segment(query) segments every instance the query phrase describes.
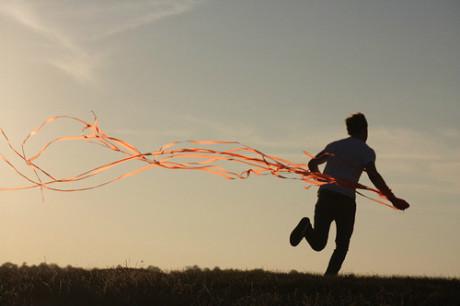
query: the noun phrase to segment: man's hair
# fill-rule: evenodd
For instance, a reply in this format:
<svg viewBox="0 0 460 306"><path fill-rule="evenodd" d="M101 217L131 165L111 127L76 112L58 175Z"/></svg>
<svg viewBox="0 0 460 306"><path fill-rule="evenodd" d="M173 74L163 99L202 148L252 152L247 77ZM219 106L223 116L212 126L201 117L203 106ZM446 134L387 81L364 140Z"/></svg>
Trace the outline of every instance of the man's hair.
<svg viewBox="0 0 460 306"><path fill-rule="evenodd" d="M354 135L365 129L367 129L368 126L367 121L363 113L357 113L351 115L345 120L347 128L348 134L350 135Z"/></svg>

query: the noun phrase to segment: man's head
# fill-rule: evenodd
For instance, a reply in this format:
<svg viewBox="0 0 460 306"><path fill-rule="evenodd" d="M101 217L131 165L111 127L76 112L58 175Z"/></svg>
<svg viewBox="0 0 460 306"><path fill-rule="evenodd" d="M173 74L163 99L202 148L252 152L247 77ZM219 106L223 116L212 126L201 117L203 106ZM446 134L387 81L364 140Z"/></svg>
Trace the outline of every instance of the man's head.
<svg viewBox="0 0 460 306"><path fill-rule="evenodd" d="M361 139L364 141L368 140L367 139L367 128L368 126L367 121L363 113L357 113L350 116L345 120L347 128L348 134L353 137Z"/></svg>

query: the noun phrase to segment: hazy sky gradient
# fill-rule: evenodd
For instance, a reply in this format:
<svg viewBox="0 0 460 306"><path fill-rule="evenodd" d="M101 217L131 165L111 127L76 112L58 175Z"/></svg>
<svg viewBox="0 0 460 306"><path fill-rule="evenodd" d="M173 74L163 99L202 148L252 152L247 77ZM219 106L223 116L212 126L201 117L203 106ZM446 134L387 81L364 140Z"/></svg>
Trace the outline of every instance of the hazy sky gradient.
<svg viewBox="0 0 460 306"><path fill-rule="evenodd" d="M126 140L146 152L175 140L236 140L269 154L297 162L308 162L302 151L317 153L329 142L346 136L343 118L357 111L365 113L369 122L369 145L377 151L377 167L395 193L413 205L403 214L359 197L357 219L349 253L342 270L346 273L390 275L394 274L460 276L459 213L460 173L460 5L458 1L397 0L243 1L198 0L194 1L2 1L0 5L0 125L18 147L29 132L54 115L71 115L91 122L94 109L106 134ZM94 191L76 193L45 192L46 203L42 205L39 190L3 192L0 207L0 262L37 263L44 261L86 267L111 267L129 261L131 265L153 265L165 269L179 269L191 265L227 268L261 268L286 271L294 270L323 273L335 244L333 227L327 249L317 254L304 243L294 249L288 244L289 233L302 216L313 216L316 188L305 191L302 183L258 176L245 181L230 181L201 172L153 169ZM118 157L83 143L64 143L52 149L39 164L53 172L67 177ZM30 155L57 135L79 134L80 126L63 123L47 129L29 144ZM15 186L27 183L2 164L0 186ZM135 162L107 174L106 179L140 166ZM2 140L0 153L20 164Z"/></svg>

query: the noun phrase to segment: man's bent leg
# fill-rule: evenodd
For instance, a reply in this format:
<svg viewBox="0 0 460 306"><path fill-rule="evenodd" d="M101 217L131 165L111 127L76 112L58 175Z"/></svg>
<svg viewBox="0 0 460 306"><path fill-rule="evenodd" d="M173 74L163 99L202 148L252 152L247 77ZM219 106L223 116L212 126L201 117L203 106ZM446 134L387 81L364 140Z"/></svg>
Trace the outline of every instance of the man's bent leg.
<svg viewBox="0 0 460 306"><path fill-rule="evenodd" d="M333 216L331 206L332 205L331 200L333 200L328 193L320 192L318 196L318 200L315 208L314 227L310 227L307 229L305 237L308 242L312 248L316 251L321 251L325 247L327 243L330 226L333 220Z"/></svg>

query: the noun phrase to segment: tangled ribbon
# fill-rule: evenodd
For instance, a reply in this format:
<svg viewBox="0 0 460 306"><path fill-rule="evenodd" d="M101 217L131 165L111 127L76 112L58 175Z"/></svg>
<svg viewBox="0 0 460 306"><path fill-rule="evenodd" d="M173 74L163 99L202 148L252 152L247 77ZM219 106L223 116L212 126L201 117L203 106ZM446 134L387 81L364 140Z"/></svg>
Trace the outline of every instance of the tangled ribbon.
<svg viewBox="0 0 460 306"><path fill-rule="evenodd" d="M32 178L19 171L2 153L0 156L16 173L28 181L30 185L15 187L0 187L0 190L17 190L35 188L40 188L42 196L44 202L44 189L67 192L88 190L100 187L115 181L141 172L154 167L160 167L170 169L200 170L212 173L228 179L247 179L251 174L258 175L273 175L279 178L300 180L310 184L304 187L308 189L311 185L320 185L333 183L338 185L375 192L382 198L387 199L377 190L361 184L320 173L310 172L307 164L295 163L276 157L267 155L255 149L235 141L191 141L174 142L164 145L157 151L142 153L135 147L127 142L107 135L99 128L97 118L94 114L94 123L91 124L77 118L68 116L57 116L49 118L27 136L22 143L20 150L15 149L4 130L0 128L2 134L11 149L18 156L32 169L36 178ZM125 156L117 160L100 166L74 176L63 178L56 178L36 164L37 160L52 144L69 140L82 140L101 145L110 150L123 154ZM26 156L24 147L30 138L38 133L44 126L59 119L64 119L77 121L83 125L82 134L78 136L65 136L54 139L41 148L37 154L31 157ZM119 176L93 186L73 189L66 189L55 187L57 183L69 183L81 181L97 175L116 166L132 160L138 160L146 163L146 165L136 170L127 172ZM188 144L200 145L217 145L238 146L224 151L201 148L184 148L174 149L178 144ZM250 168L239 173L227 169L216 164L221 161L228 161L242 164ZM358 192L357 193L367 198L394 209L392 205ZM184 158L191 161L185 162L178 162ZM308 157L313 158L311 154L304 152Z"/></svg>

